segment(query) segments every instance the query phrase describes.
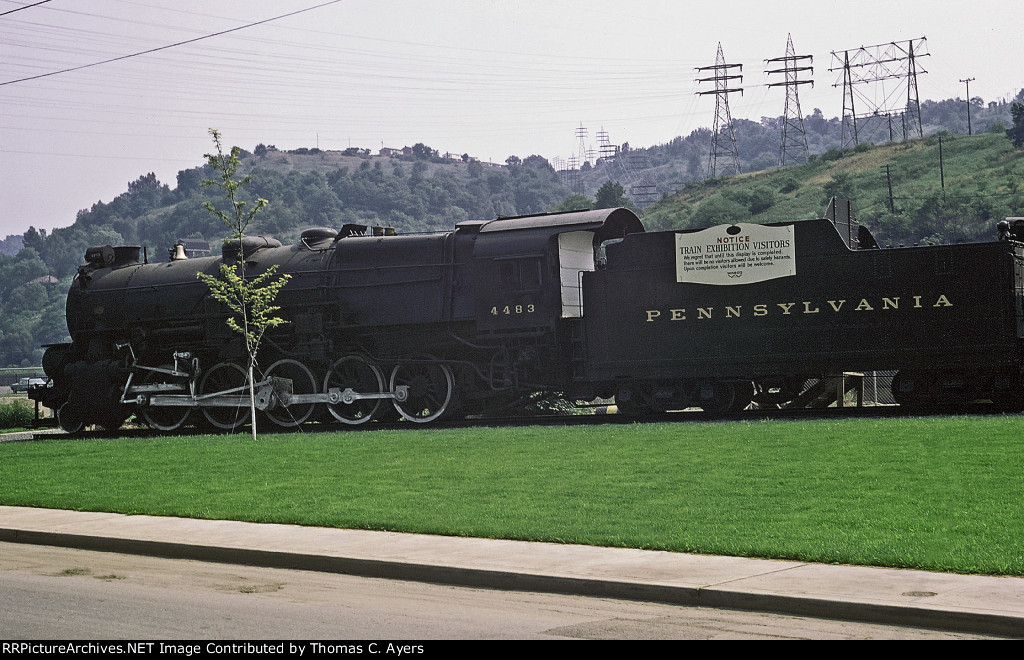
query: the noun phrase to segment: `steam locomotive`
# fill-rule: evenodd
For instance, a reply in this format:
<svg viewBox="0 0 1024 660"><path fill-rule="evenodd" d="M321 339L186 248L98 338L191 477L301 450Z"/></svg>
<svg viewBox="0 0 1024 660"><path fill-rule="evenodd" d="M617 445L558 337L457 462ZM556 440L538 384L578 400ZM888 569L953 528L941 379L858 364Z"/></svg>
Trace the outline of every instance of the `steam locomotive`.
<svg viewBox="0 0 1024 660"><path fill-rule="evenodd" d="M1013 409L1021 404L1024 325L1024 221L1001 223L1001 241L974 244L881 249L842 205L831 207L829 218L764 225L737 223L702 230L646 232L638 216L623 208L461 222L450 232L408 235L356 225L305 230L294 246L259 236L225 243L220 257L185 258L180 252L164 263L140 263L139 247L91 247L67 297L67 322L72 343L48 346L42 363L51 383L31 395L56 411L61 427L72 433L92 424L115 429L134 413L155 429L172 430L194 423L229 430L247 423L250 404L244 343L225 323L229 311L211 296L196 273L218 274L220 263L243 264L248 278L274 267L291 276L275 301L286 323L268 332L261 346L254 404L268 421L287 429L318 418L353 425L400 417L416 424L522 405L537 393L554 393L572 401L612 396L627 415L695 406L716 414L751 404L778 405L796 398L807 379L851 371L899 370L891 388L898 403L921 406L983 399Z"/></svg>

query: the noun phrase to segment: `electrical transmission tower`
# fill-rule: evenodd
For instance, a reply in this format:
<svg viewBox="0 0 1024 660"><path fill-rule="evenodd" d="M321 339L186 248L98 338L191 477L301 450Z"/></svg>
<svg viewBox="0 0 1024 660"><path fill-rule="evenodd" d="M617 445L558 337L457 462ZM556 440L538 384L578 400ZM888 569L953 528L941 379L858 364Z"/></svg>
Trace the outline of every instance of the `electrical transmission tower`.
<svg viewBox="0 0 1024 660"><path fill-rule="evenodd" d="M842 149L858 144L864 127L879 130L880 126L887 125L890 141L894 139L893 119L898 116L897 128L902 122L902 140L906 141L912 132L923 138L917 75L928 71L918 68L918 58L930 55L926 52L926 37L902 42L894 42L844 51L833 51L831 72L842 71L842 82L835 83L833 87L843 86L843 104ZM864 94L858 94L856 85L873 84L874 96L870 98ZM859 98L863 108L858 112L854 102ZM898 81L886 91L885 81ZM903 80L906 88L906 99L902 98Z"/></svg>
<svg viewBox="0 0 1024 660"><path fill-rule="evenodd" d="M782 63L783 68L765 71L768 75L781 73L785 74L785 82L770 83L768 87L786 86L786 97L780 150L779 167L792 163L806 163L809 151L798 94L799 84L813 84L813 80L799 80L799 73L804 72L813 72L813 66L797 66L804 60L813 60L813 55L795 55L791 34L787 38L786 53L784 57L768 59L766 63Z"/></svg>
<svg viewBox="0 0 1024 660"><path fill-rule="evenodd" d="M566 160L560 157L553 157L550 161L552 166L560 177L562 182L566 187L570 187L570 179L568 170Z"/></svg>
<svg viewBox="0 0 1024 660"><path fill-rule="evenodd" d="M639 209L643 210L658 200L658 191L657 186L650 175L652 168L650 160L646 153L640 153L632 150L627 159L628 163L626 167L630 183L629 188L629 197Z"/></svg>
<svg viewBox="0 0 1024 660"><path fill-rule="evenodd" d="M594 160L595 153L588 143L588 130L582 124L575 130L575 134L578 140L578 145L576 154L570 158L570 168L574 170L578 168L577 174L574 178L570 187L576 194L584 194L584 186L582 174L582 168L583 164Z"/></svg>
<svg viewBox="0 0 1024 660"><path fill-rule="evenodd" d="M619 151L619 146L611 144L608 132L602 128L596 135L598 142L598 153L600 158L607 162L615 159Z"/></svg>
<svg viewBox="0 0 1024 660"><path fill-rule="evenodd" d="M649 174L652 166L648 155L632 149L625 157L621 157L619 146L611 144L608 132L603 129L597 133L599 162L608 181L626 181L625 190L638 209L642 210L657 201L659 195L657 185ZM615 172L619 172L623 176L617 176Z"/></svg>
<svg viewBox="0 0 1024 660"><path fill-rule="evenodd" d="M714 82L715 90L698 92L697 96L715 94L716 100L716 110L710 150L708 177L713 178L718 174L717 161L719 155L730 157L736 174L740 173L740 164L734 129L728 102L728 94L738 92L742 94L743 88L730 88L730 80L742 80L742 75L729 73L736 68L742 69L742 64L726 64L721 44L719 42L715 66L697 67L696 71L714 71L714 76L707 78L698 78L697 82ZM720 134L723 130L727 132L727 144L720 144Z"/></svg>
<svg viewBox="0 0 1024 660"><path fill-rule="evenodd" d="M579 167L580 163L578 157L574 155L568 158L566 168L564 171L564 181L566 186L575 193L581 193L582 187L582 179Z"/></svg>

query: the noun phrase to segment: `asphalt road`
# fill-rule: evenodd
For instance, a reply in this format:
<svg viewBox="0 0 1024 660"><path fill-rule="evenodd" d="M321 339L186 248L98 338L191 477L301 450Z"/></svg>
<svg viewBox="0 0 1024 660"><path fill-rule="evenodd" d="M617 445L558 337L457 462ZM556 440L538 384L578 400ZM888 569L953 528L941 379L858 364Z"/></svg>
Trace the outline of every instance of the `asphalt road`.
<svg viewBox="0 0 1024 660"><path fill-rule="evenodd" d="M0 542L0 638L7 640L71 639L338 640L563 639L979 639L983 636L772 614L538 593L454 587L306 571L264 568Z"/></svg>

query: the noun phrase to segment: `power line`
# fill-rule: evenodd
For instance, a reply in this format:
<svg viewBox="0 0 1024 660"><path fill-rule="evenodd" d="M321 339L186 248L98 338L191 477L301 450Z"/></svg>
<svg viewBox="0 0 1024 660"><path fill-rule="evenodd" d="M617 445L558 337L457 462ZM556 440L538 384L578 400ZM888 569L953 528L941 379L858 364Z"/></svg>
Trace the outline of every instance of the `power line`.
<svg viewBox="0 0 1024 660"><path fill-rule="evenodd" d="M88 64L0 83L0 86L8 85L52 76L67 73L157 52L223 35L307 12L340 2L343 0L331 0L324 3L271 18L187 40L122 56Z"/></svg>
<svg viewBox="0 0 1024 660"><path fill-rule="evenodd" d="M20 11L26 9L40 5L45 4L51 0L42 0L32 4L26 5L1 13L0 12L0 17Z"/></svg>

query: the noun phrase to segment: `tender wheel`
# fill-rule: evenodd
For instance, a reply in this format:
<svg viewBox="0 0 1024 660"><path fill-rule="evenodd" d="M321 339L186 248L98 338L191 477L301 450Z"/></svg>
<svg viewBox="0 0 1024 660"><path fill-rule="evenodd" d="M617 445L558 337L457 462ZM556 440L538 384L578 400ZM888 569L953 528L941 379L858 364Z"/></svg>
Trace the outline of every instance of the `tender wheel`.
<svg viewBox="0 0 1024 660"><path fill-rule="evenodd" d="M276 362L269 367L265 376L285 378L292 380L292 389L294 394L316 394L318 390L316 379L311 371L303 364L297 361L289 359L284 359ZM307 403L284 406L279 403L273 409L265 411L267 418L276 425L287 428L296 427L307 421L313 414L315 410L315 404Z"/></svg>
<svg viewBox="0 0 1024 660"><path fill-rule="evenodd" d="M623 387L616 393L615 400L618 413L628 417L639 418L653 414L655 410L651 404L650 397L647 392L638 387Z"/></svg>
<svg viewBox="0 0 1024 660"><path fill-rule="evenodd" d="M713 415L721 415L731 410L736 400L736 394L734 386L730 383L725 381L706 381L698 384L693 398L695 405L699 406L706 413Z"/></svg>
<svg viewBox="0 0 1024 660"><path fill-rule="evenodd" d="M222 362L215 365L204 375L199 387L201 396L236 388L245 388L244 390L230 396L240 396L248 400L248 382L246 370L238 364L226 362ZM203 406L202 412L207 421L217 428L225 430L232 430L242 426L250 412L248 405L240 405L235 407Z"/></svg>
<svg viewBox="0 0 1024 660"><path fill-rule="evenodd" d="M163 406L152 406L146 405L141 407L141 414L146 423L151 427L159 430L172 431L184 426L191 416L192 409L187 407ZM175 378L166 374L148 372L141 383L148 385L163 383L172 384L183 389L179 392L175 390L175 394L184 394L188 393L187 381L182 378ZM159 367L165 369L172 369L173 365L167 364Z"/></svg>
<svg viewBox="0 0 1024 660"><path fill-rule="evenodd" d="M892 394L895 401L902 407L910 409L917 409L926 408L934 405L938 397L938 388L932 375L922 372L914 372L900 371L893 378L891 385Z"/></svg>
<svg viewBox="0 0 1024 660"><path fill-rule="evenodd" d="M394 401L394 406L404 419L417 423L429 423L442 417L452 407L454 391L454 378L451 370L448 366L424 355L416 362L397 365L392 372L390 379L390 388L393 393L398 386L408 386L408 397L404 402Z"/></svg>
<svg viewBox="0 0 1024 660"><path fill-rule="evenodd" d="M327 374L324 383L324 392L328 392L333 387L343 392L347 390L361 394L376 394L384 391L384 373L375 365L371 364L360 356L350 355L341 358L334 363ZM358 399L347 403L343 401L336 404L328 404L327 408L333 417L342 423L354 425L364 424L372 420L381 407L382 399Z"/></svg>
<svg viewBox="0 0 1024 660"><path fill-rule="evenodd" d="M1012 412L1020 411L1024 405L1024 397L1021 393L1017 379L1004 376L1000 376L992 379L989 385L990 397L994 405L999 409L1003 411Z"/></svg>

